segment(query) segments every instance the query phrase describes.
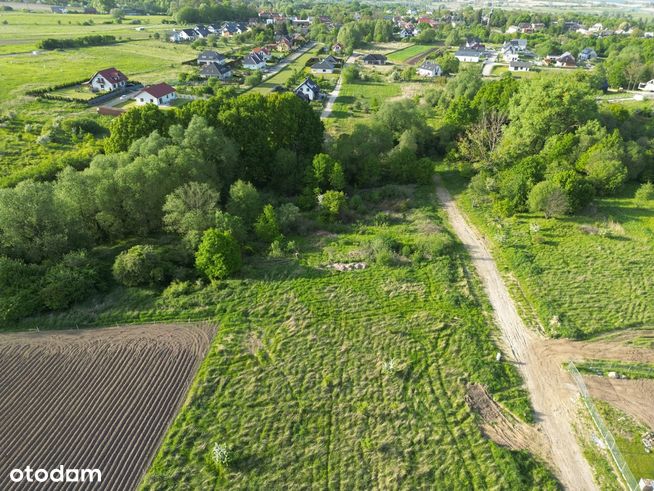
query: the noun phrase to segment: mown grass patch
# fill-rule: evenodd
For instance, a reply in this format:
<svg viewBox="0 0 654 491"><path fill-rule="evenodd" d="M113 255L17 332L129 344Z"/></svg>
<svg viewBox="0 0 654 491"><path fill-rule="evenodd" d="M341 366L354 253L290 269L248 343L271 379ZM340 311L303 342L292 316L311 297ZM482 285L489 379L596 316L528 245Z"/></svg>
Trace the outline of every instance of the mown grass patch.
<svg viewBox="0 0 654 491"><path fill-rule="evenodd" d="M607 376L611 372L615 372L620 378L635 379L654 379L654 365L645 363L628 362L613 360L587 360L576 364L577 369L582 373L603 376Z"/></svg>
<svg viewBox="0 0 654 491"><path fill-rule="evenodd" d="M497 349L491 339L492 317L477 301L478 283L466 276L467 261L442 221L432 190L420 188L401 213L389 209L389 201L368 204L368 214L359 217L357 225L330 227L300 241L300 259L258 260L248 265L245 278L165 301L160 307L186 311L204 303L213 311L220 326L212 348L199 373L187 403L174 424L141 487L146 489L226 487L230 489L317 487L330 489L391 488L488 489L500 484L509 489L556 488L552 475L527 454L502 448L483 438L464 399L466 382L481 382L507 407L528 417L528 401L514 366L494 361ZM339 273L324 267L333 262L366 260L368 269ZM230 464L217 466L211 459L215 444L230 448ZM374 218L380 212L389 214L384 223Z"/></svg>
<svg viewBox="0 0 654 491"><path fill-rule="evenodd" d="M355 81L343 84L338 99L337 97L332 115L333 118L365 117L366 113L364 108L373 108L378 107L387 99L401 95L401 88L400 84L381 81L367 81L355 80ZM362 112L351 113L351 109L358 103L361 105Z"/></svg>
<svg viewBox="0 0 654 491"><path fill-rule="evenodd" d="M416 44L406 48L396 51L388 55L388 59L396 63L403 63L410 59L432 50L436 47L433 45Z"/></svg>
<svg viewBox="0 0 654 491"><path fill-rule="evenodd" d="M494 218L489 210L473 203L469 194L464 191L466 182L455 173L449 172L443 175L445 184L458 194L458 202L469 218L491 243L500 267L508 274L517 277L521 294L535 310L542 326L551 336L586 337L613 330L629 328L643 328L654 324L654 277L651 273L654 266L654 251L650 245L654 234L654 203L637 203L633 198L635 186L628 184L618 196L597 199L592 211L561 219L544 219L541 215L523 214L507 219Z"/></svg>

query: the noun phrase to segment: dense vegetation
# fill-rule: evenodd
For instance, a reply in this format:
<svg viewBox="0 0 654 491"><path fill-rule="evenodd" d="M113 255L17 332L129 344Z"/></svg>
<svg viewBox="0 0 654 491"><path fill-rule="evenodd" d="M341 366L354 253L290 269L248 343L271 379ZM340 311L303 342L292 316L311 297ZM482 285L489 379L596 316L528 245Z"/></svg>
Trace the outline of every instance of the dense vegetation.
<svg viewBox="0 0 654 491"><path fill-rule="evenodd" d="M47 50L62 49L79 48L93 46L99 46L111 44L116 42L115 36L107 35L94 35L92 36L86 36L78 38L56 39L50 38L42 40L38 43L38 48Z"/></svg>

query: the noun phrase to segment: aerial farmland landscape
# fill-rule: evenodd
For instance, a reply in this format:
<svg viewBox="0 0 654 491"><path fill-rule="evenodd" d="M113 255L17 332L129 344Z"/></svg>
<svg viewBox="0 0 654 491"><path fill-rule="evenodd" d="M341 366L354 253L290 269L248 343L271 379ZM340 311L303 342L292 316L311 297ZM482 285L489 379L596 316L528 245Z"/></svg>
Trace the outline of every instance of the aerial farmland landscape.
<svg viewBox="0 0 654 491"><path fill-rule="evenodd" d="M654 490L654 7L646 2L544 1L433 2L199 0L0 2L0 490L354 490Z"/></svg>

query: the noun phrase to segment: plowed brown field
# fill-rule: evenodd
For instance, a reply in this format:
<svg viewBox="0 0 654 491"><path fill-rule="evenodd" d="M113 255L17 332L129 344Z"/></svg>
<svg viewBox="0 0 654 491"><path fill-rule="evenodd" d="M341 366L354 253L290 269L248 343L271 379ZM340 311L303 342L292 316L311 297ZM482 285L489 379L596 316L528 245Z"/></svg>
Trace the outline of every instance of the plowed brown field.
<svg viewBox="0 0 654 491"><path fill-rule="evenodd" d="M127 490L134 489L147 469L167 429L182 403L196 371L212 339L214 328L208 325L153 325L90 330L0 335L0 490L37 489L58 490L86 489ZM69 469L99 469L102 473L102 483L15 483L10 480L10 471L15 468L25 469L28 464L31 468L53 469L61 465Z"/></svg>

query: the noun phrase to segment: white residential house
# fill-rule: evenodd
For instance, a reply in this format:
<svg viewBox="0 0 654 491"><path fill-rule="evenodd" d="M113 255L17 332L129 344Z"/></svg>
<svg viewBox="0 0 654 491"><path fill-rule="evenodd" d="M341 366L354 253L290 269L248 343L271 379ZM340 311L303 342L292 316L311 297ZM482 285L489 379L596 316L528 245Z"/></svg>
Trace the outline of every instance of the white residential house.
<svg viewBox="0 0 654 491"><path fill-rule="evenodd" d="M311 66L311 72L315 74L334 73L336 68L334 64L330 61L325 59Z"/></svg>
<svg viewBox="0 0 654 491"><path fill-rule="evenodd" d="M266 67L266 61L261 57L257 54L253 53L246 57L245 57L242 64L244 69L253 70L260 70Z"/></svg>
<svg viewBox="0 0 654 491"><path fill-rule="evenodd" d="M429 61L426 61L418 68L417 72L419 76L434 78L432 77L442 76L443 72L441 67L437 64Z"/></svg>
<svg viewBox="0 0 654 491"><path fill-rule="evenodd" d="M507 45L502 48L502 55L503 59L507 62L516 61L519 59L519 53L516 47L515 47L511 45Z"/></svg>
<svg viewBox="0 0 654 491"><path fill-rule="evenodd" d="M518 72L526 72L530 71L531 67L531 63L519 61L511 61L509 64L509 71Z"/></svg>
<svg viewBox="0 0 654 491"><path fill-rule="evenodd" d="M321 95L320 88L316 82L311 79L311 77L307 77L294 91L294 93L304 100L309 101L313 101L320 100L322 96Z"/></svg>
<svg viewBox="0 0 654 491"><path fill-rule="evenodd" d="M455 57L461 62L477 63L481 60L483 53L482 51L463 48L461 48L455 53Z"/></svg>
<svg viewBox="0 0 654 491"><path fill-rule="evenodd" d="M114 91L125 87L128 79L122 72L112 67L99 71L95 74L92 77L89 81L90 86L94 92L105 91Z"/></svg>
<svg viewBox="0 0 654 491"><path fill-rule="evenodd" d="M162 83L154 85L148 86L138 92L134 98L137 104L142 105L150 103L159 106L168 105L176 99L176 89L165 83Z"/></svg>
<svg viewBox="0 0 654 491"><path fill-rule="evenodd" d="M179 40L182 41L192 41L198 38L198 33L193 29L182 29L179 31L177 31Z"/></svg>
<svg viewBox="0 0 654 491"><path fill-rule="evenodd" d="M271 51L268 48L264 47L257 47L253 49L251 53L257 55L265 61L269 61L272 57Z"/></svg>

